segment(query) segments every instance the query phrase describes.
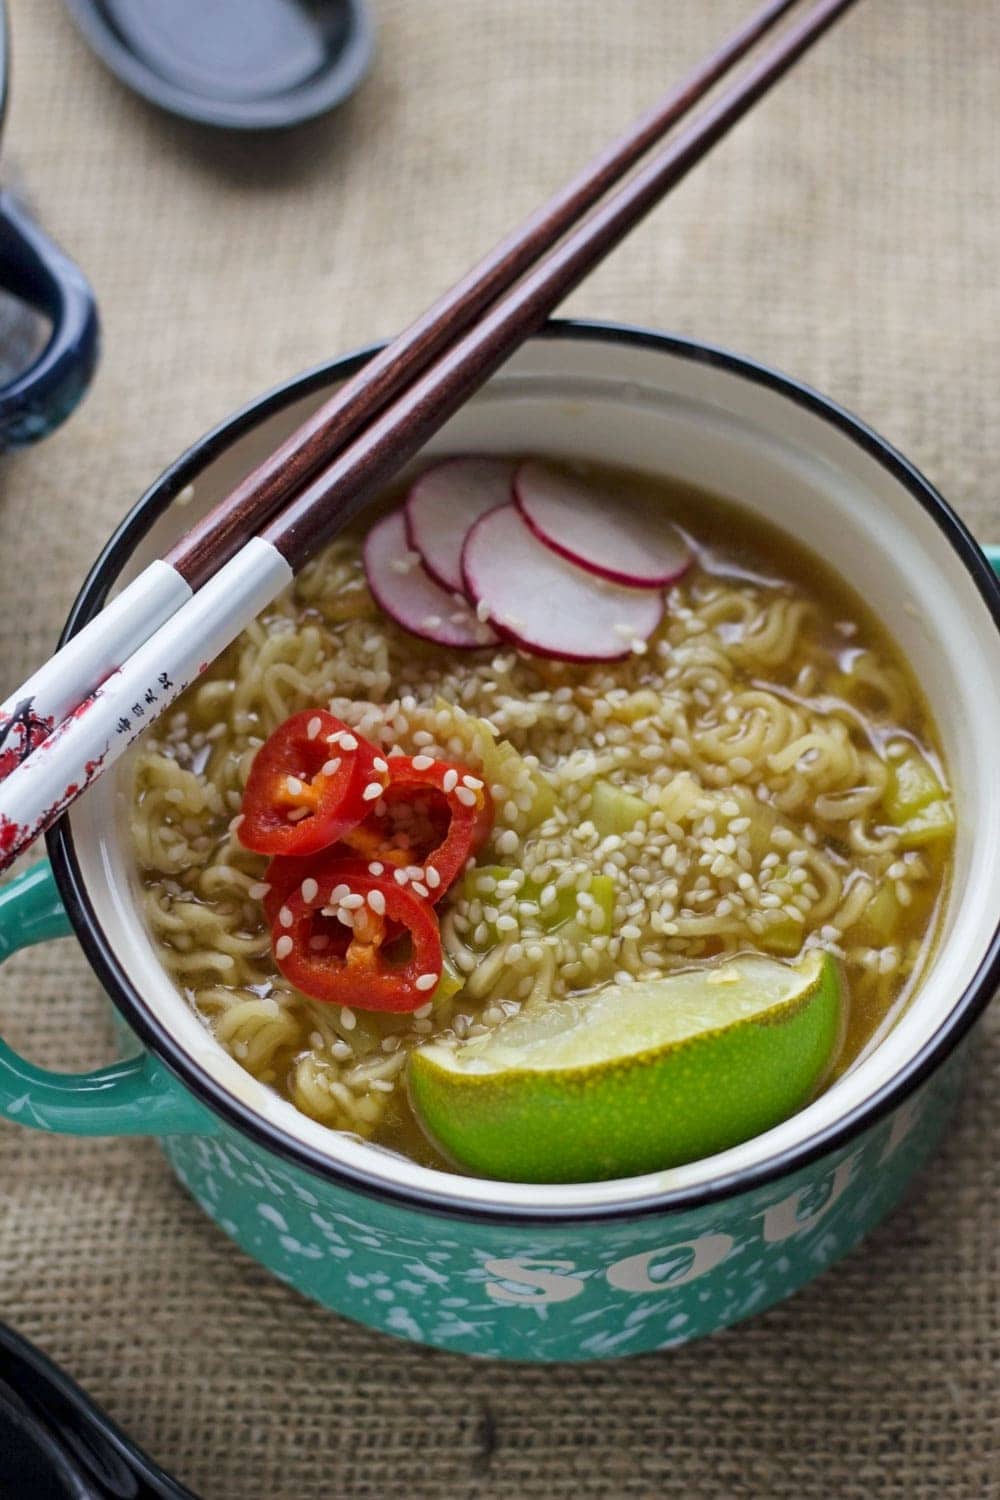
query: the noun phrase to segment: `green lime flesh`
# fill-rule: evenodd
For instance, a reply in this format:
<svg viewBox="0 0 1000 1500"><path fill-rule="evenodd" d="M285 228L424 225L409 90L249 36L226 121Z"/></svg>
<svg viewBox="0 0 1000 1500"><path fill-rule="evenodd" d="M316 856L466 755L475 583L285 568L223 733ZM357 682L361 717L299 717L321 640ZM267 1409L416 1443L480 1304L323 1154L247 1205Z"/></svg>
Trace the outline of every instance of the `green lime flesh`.
<svg viewBox="0 0 1000 1500"><path fill-rule="evenodd" d="M582 1182L629 1176L683 1164L728 1148L778 1124L809 1100L831 1066L842 1034L842 994L837 965L829 955L813 949L794 965L756 954L744 954L654 980L611 985L518 1014L489 1033L459 1044L430 1043L413 1052L409 1066L410 1097L426 1132L465 1171L512 1181Z"/></svg>

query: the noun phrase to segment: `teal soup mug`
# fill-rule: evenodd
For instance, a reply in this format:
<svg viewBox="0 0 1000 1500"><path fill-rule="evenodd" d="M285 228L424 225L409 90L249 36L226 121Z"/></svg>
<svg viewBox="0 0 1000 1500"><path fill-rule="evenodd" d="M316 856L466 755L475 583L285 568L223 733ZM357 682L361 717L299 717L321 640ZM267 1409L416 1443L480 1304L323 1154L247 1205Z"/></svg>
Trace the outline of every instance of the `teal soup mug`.
<svg viewBox="0 0 1000 1500"><path fill-rule="evenodd" d="M552 451L626 465L694 482L770 518L832 563L876 610L914 665L941 731L956 790L959 831L945 930L920 992L895 1026L826 1092L784 1124L710 1159L628 1180L548 1187L473 1179L431 1170L312 1121L251 1077L211 1038L161 969L142 918L127 835L128 766L98 783L50 838L51 866L35 867L0 893L0 953L74 930L123 1021L122 1061L83 1076L48 1073L4 1049L0 1058L0 1105L11 1122L72 1134L156 1134L180 1180L222 1230L284 1281L337 1312L404 1338L471 1354L527 1360L582 1360L664 1349L719 1329L787 1296L856 1245L891 1208L939 1138L960 1083L962 1041L993 991L1000 969L1000 782L993 763L1000 738L1000 588L967 530L920 475L873 432L815 393L758 365L705 346L639 330L557 322L528 344L441 432L427 451ZM124 522L92 570L66 629L71 633L267 453L368 356L363 352L292 381L213 430L162 476Z"/></svg>

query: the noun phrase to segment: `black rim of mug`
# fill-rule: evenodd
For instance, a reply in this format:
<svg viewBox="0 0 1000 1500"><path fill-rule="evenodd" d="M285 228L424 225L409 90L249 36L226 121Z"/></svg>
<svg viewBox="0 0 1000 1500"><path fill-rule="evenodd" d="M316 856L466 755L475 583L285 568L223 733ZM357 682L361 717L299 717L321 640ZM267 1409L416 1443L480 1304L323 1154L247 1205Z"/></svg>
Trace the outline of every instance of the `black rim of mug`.
<svg viewBox="0 0 1000 1500"><path fill-rule="evenodd" d="M102 930L83 880L69 818L63 818L46 836L54 874L68 914L92 968L133 1030L183 1085L229 1125L289 1162L365 1195L454 1218L520 1224L586 1223L689 1211L751 1191L808 1166L835 1151L893 1111L942 1065L988 1004L1000 981L1000 916L978 970L936 1032L899 1073L858 1106L802 1142L755 1165L692 1187L604 1205L518 1209L506 1205L461 1201L429 1189L381 1182L297 1140L241 1103L179 1048L162 1022L136 991ZM892 475L935 522L966 569L1000 633L1000 584L970 532L944 499L907 459L857 417L799 381L725 349L640 327L582 320L553 320L536 338L602 342L654 349L677 358L723 370L778 393L845 434ZM96 614L136 545L173 500L212 460L262 420L332 381L348 378L382 346L374 344L321 365L270 390L209 431L162 473L121 522L91 568L67 619L60 645Z"/></svg>

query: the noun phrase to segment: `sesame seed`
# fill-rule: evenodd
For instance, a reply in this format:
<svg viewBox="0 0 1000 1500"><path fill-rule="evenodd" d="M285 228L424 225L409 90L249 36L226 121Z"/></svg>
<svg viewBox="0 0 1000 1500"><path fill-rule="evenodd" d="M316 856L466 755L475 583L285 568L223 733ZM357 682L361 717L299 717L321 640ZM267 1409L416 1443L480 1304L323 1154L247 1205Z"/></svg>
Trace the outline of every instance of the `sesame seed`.
<svg viewBox="0 0 1000 1500"><path fill-rule="evenodd" d="M426 884L432 889L436 889L440 887L441 883L441 877L438 871L435 867L429 865L426 867L425 876Z"/></svg>
<svg viewBox="0 0 1000 1500"><path fill-rule="evenodd" d="M367 898L367 902L370 908L378 915L384 915L386 910L386 900L384 894L378 890L373 890L368 893Z"/></svg>
<svg viewBox="0 0 1000 1500"><path fill-rule="evenodd" d="M342 761L340 757L336 757L328 760L324 763L321 769L321 775L325 777L331 777L335 775L340 768Z"/></svg>
<svg viewBox="0 0 1000 1500"><path fill-rule="evenodd" d="M411 889L420 897L425 899L429 898L429 891L426 885L419 881L412 881Z"/></svg>
<svg viewBox="0 0 1000 1500"><path fill-rule="evenodd" d="M362 794L363 801L373 801L381 797L383 789L380 783L375 782L367 784Z"/></svg>
<svg viewBox="0 0 1000 1500"><path fill-rule="evenodd" d="M255 900L261 900L271 891L271 885L267 882L256 882L248 888L248 895Z"/></svg>
<svg viewBox="0 0 1000 1500"><path fill-rule="evenodd" d="M291 937L284 935L277 940L274 951L276 957L279 961L285 959L291 954L294 945Z"/></svg>
<svg viewBox="0 0 1000 1500"><path fill-rule="evenodd" d="M415 988L422 991L427 991L435 988L438 982L438 976L433 973L425 973L417 978L415 982Z"/></svg>
<svg viewBox="0 0 1000 1500"><path fill-rule="evenodd" d="M349 886L344 883L341 883L331 889L329 900L331 906L337 906L350 892Z"/></svg>
<svg viewBox="0 0 1000 1500"><path fill-rule="evenodd" d="M374 861L368 864L368 872L376 877L381 876L384 872L384 865L379 861Z"/></svg>
<svg viewBox="0 0 1000 1500"><path fill-rule="evenodd" d="M405 869L397 868L393 872L393 877L397 884L404 886L408 883L409 877Z"/></svg>
<svg viewBox="0 0 1000 1500"><path fill-rule="evenodd" d="M349 1031L355 1029L357 1022L354 1012L348 1006L342 1006L340 1016L342 1026Z"/></svg>
<svg viewBox="0 0 1000 1500"><path fill-rule="evenodd" d="M278 916L279 924L283 927L288 928L293 925L293 915L291 911L288 907L283 905L279 911Z"/></svg>
<svg viewBox="0 0 1000 1500"><path fill-rule="evenodd" d="M442 787L445 793L450 793L456 788L458 781L458 772L453 768L449 768L445 773L442 782Z"/></svg>
<svg viewBox="0 0 1000 1500"><path fill-rule="evenodd" d="M307 806L289 812L287 816L287 821L294 823L302 821L305 818L310 816L310 810Z"/></svg>
<svg viewBox="0 0 1000 1500"><path fill-rule="evenodd" d="M302 882L301 889L302 899L308 904L312 903L316 898L318 894L318 883L314 878L308 877Z"/></svg>
<svg viewBox="0 0 1000 1500"><path fill-rule="evenodd" d="M477 800L476 793L464 786L460 786L455 789L455 796L464 806L475 807Z"/></svg>
<svg viewBox="0 0 1000 1500"><path fill-rule="evenodd" d="M387 761L380 757L376 757L373 761L373 768L380 773L386 773L390 770Z"/></svg>
<svg viewBox="0 0 1000 1500"><path fill-rule="evenodd" d="M352 912L358 910L365 904L365 898L361 895L353 892L341 898L340 905L343 909Z"/></svg>
<svg viewBox="0 0 1000 1500"><path fill-rule="evenodd" d="M477 791L482 789L484 782L480 779L470 775L463 775L462 782L465 787L473 791Z"/></svg>
<svg viewBox="0 0 1000 1500"><path fill-rule="evenodd" d="M347 752L352 752L358 749L358 741L355 736L349 733L342 733L340 740L340 745L343 750Z"/></svg>
<svg viewBox="0 0 1000 1500"><path fill-rule="evenodd" d="M307 727L307 737L311 740L315 739L318 735L322 726L322 722L319 716L314 716L309 721Z"/></svg>
<svg viewBox="0 0 1000 1500"><path fill-rule="evenodd" d="M434 763L432 756L420 754L412 758L412 765L414 769L420 771L426 770L432 767Z"/></svg>

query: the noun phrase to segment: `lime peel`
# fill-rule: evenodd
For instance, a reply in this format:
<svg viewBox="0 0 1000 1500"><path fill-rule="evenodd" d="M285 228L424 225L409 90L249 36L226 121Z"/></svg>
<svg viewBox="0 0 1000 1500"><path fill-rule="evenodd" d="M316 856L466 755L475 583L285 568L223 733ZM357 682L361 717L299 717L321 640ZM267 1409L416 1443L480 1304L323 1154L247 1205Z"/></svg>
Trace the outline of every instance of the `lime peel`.
<svg viewBox="0 0 1000 1500"><path fill-rule="evenodd" d="M612 985L519 1014L487 1034L454 1046L433 1042L415 1051L409 1062L409 1085L414 1108L431 1137L461 1168L508 1180L544 1182L605 1180L670 1167L724 1150L780 1122L809 1100L830 1068L843 1030L840 976L833 958L814 948L793 966L759 954L744 954L654 980Z"/></svg>

